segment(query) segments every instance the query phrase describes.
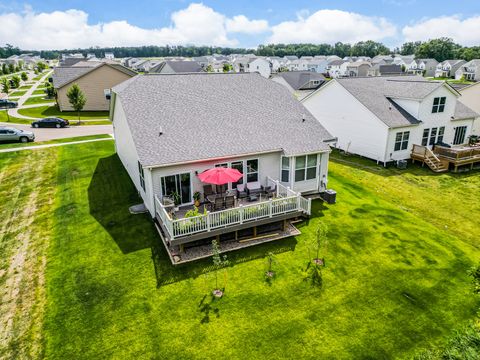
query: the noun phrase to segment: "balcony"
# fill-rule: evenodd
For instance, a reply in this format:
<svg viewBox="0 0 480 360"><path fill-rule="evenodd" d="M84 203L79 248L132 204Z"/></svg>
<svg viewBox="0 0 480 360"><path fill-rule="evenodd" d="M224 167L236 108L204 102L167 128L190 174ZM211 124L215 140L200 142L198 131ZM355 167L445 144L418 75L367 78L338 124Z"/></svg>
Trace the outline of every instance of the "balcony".
<svg viewBox="0 0 480 360"><path fill-rule="evenodd" d="M179 245L224 234L271 223L278 222L304 215L311 215L311 199L304 198L298 193L270 178L267 178L267 186L274 186L275 191L271 199L264 199L260 197L257 201L250 203L243 199L236 199L235 206L228 209L217 211L208 211L202 206L204 210L199 216L186 216L185 211L178 211L172 216L172 207L164 204L158 196L155 197L156 217L161 227L163 237L168 245Z"/></svg>

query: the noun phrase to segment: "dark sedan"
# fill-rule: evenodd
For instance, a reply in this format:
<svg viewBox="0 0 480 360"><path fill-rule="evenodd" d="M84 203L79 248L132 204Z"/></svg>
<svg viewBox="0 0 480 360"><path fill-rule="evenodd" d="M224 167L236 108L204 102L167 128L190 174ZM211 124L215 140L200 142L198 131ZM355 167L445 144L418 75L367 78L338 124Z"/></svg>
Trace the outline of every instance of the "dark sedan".
<svg viewBox="0 0 480 360"><path fill-rule="evenodd" d="M69 125L69 122L66 120L61 118L57 118L51 117L53 118L46 118L36 121L32 122L31 126L35 128L47 127L50 128L61 128L65 127Z"/></svg>
<svg viewBox="0 0 480 360"><path fill-rule="evenodd" d="M0 99L0 109L11 108L16 108L18 105L18 103L14 101L10 101L5 99Z"/></svg>

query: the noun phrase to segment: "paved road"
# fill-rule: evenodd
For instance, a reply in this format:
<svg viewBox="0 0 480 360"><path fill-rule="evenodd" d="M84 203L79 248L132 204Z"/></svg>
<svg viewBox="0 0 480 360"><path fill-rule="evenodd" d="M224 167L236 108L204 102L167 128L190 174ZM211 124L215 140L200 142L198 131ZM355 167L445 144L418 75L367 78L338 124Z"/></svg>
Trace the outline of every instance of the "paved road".
<svg viewBox="0 0 480 360"><path fill-rule="evenodd" d="M36 142L45 141L63 138L104 134L113 134L113 129L112 125L100 125L78 126L73 126L65 128L56 129L46 128L34 129L29 125L18 124L8 123L0 123L0 126L7 126L12 127L23 130L30 131L34 132Z"/></svg>

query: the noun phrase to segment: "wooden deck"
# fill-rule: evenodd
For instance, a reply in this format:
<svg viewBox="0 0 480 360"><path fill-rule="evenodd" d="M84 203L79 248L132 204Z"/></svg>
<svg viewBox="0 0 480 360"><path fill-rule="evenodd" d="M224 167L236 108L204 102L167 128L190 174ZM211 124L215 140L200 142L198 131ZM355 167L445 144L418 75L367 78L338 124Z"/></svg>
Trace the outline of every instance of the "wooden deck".
<svg viewBox="0 0 480 360"><path fill-rule="evenodd" d="M436 145L432 151L427 147L419 145L414 145L411 153L411 157L414 163L415 160L422 161L422 165L427 164L433 171L438 172L448 171L450 167L453 167L453 172L458 172L460 167L468 166L473 170L474 165L480 162L480 145L470 146L455 146L450 148Z"/></svg>

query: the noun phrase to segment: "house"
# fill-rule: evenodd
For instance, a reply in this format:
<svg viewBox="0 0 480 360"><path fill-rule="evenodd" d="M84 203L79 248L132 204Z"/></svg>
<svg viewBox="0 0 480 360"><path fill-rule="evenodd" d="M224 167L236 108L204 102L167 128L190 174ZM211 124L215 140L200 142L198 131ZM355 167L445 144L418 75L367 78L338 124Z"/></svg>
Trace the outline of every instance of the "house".
<svg viewBox="0 0 480 360"><path fill-rule="evenodd" d="M364 61L359 61L355 62L350 62L347 66L346 76L351 77L362 77L367 76L369 70L371 66L372 65L368 62Z"/></svg>
<svg viewBox="0 0 480 360"><path fill-rule="evenodd" d="M428 77L434 77L435 73L438 63L438 61L434 59L415 59L406 70L407 73L416 75L420 75Z"/></svg>
<svg viewBox="0 0 480 360"><path fill-rule="evenodd" d="M330 61L326 67L326 71L327 71L329 77L334 78L336 78L346 76L347 72L347 68L349 64L349 62L342 60L332 60L334 61Z"/></svg>
<svg viewBox="0 0 480 360"><path fill-rule="evenodd" d="M240 73L247 72L248 65L251 60L255 58L255 57L240 56L233 58L232 64L234 72Z"/></svg>
<svg viewBox="0 0 480 360"><path fill-rule="evenodd" d="M105 52L104 57L105 59L110 60L114 60L115 58L114 53L112 52Z"/></svg>
<svg viewBox="0 0 480 360"><path fill-rule="evenodd" d="M408 70L411 65L414 61L415 57L414 55L396 55L393 59L393 64L399 65L406 71Z"/></svg>
<svg viewBox="0 0 480 360"><path fill-rule="evenodd" d="M378 63L373 65L368 69L367 76L383 76L400 75L403 73L402 70L401 65L393 64L382 64Z"/></svg>
<svg viewBox="0 0 480 360"><path fill-rule="evenodd" d="M112 88L112 116L117 154L156 224L169 252L182 256L182 246L208 244L216 237L236 239L245 234L251 238L274 228L276 236L288 233L288 220L310 213L310 201L302 195L323 192L327 184L330 135L299 101L294 99L286 88L257 74L236 74L195 73L166 75L157 74L139 75ZM240 171L243 175L237 182L228 184L221 194L236 194L235 202L226 211L210 208L210 212L194 217L185 217L185 212L192 208L194 194L199 191L201 203L222 200L223 195L208 195L205 184L198 179L198 174L215 167L230 167ZM272 192L269 198L261 194L268 190ZM224 101L226 94L235 94ZM174 197L176 209L171 207Z"/></svg>
<svg viewBox="0 0 480 360"><path fill-rule="evenodd" d="M305 106L321 123L329 132L338 138L336 145L339 149L369 158L385 164L394 161L409 159L413 148L417 146L425 151L437 143L445 143L453 146L465 144L471 132L475 120L480 115L458 100L462 96L445 82L428 81L419 76L398 76L394 77L376 77L335 79L320 88L302 101Z"/></svg>
<svg viewBox="0 0 480 360"><path fill-rule="evenodd" d="M463 78L464 79L470 81L480 81L480 59L474 59L462 65L455 73L455 79L459 80Z"/></svg>
<svg viewBox="0 0 480 360"><path fill-rule="evenodd" d="M180 73L184 73L201 72L205 71L200 64L194 61L163 61L157 65L150 68L148 72L151 73L171 74Z"/></svg>
<svg viewBox="0 0 480 360"><path fill-rule="evenodd" d="M462 103L476 112L480 114L480 82L465 86L457 90L462 95L459 99ZM472 133L475 135L480 136L480 118L478 118L475 123L473 127Z"/></svg>
<svg viewBox="0 0 480 360"><path fill-rule="evenodd" d="M201 56L197 57L193 57L192 60L197 63L203 68L205 69L207 66L215 60L213 57Z"/></svg>
<svg viewBox="0 0 480 360"><path fill-rule="evenodd" d="M271 66L269 61L263 58L252 58L248 60L247 67L246 66L245 72L251 73L256 72L260 74L262 76L266 78L269 78L271 74Z"/></svg>
<svg viewBox="0 0 480 360"><path fill-rule="evenodd" d="M86 103L84 107L84 111L104 111L109 110L110 102L106 99L106 95L112 87L130 78L137 73L117 63L83 61L69 67L63 66L55 67L52 78L54 87L57 92L57 102L61 111L72 111L73 109L66 94L73 83L77 83L85 95L86 99Z"/></svg>
<svg viewBox="0 0 480 360"><path fill-rule="evenodd" d="M326 69L329 63L326 57L322 59L316 59L316 58L312 60L307 63L307 70L310 71L322 74L326 73L327 71Z"/></svg>
<svg viewBox="0 0 480 360"><path fill-rule="evenodd" d="M467 62L464 60L445 60L437 65L435 72L434 77L439 78L449 78L454 77L457 70Z"/></svg>
<svg viewBox="0 0 480 360"><path fill-rule="evenodd" d="M284 72L278 73L273 75L272 80L284 86L293 94L300 100L323 85L326 81L325 77L319 73L307 71L297 71L295 72Z"/></svg>

